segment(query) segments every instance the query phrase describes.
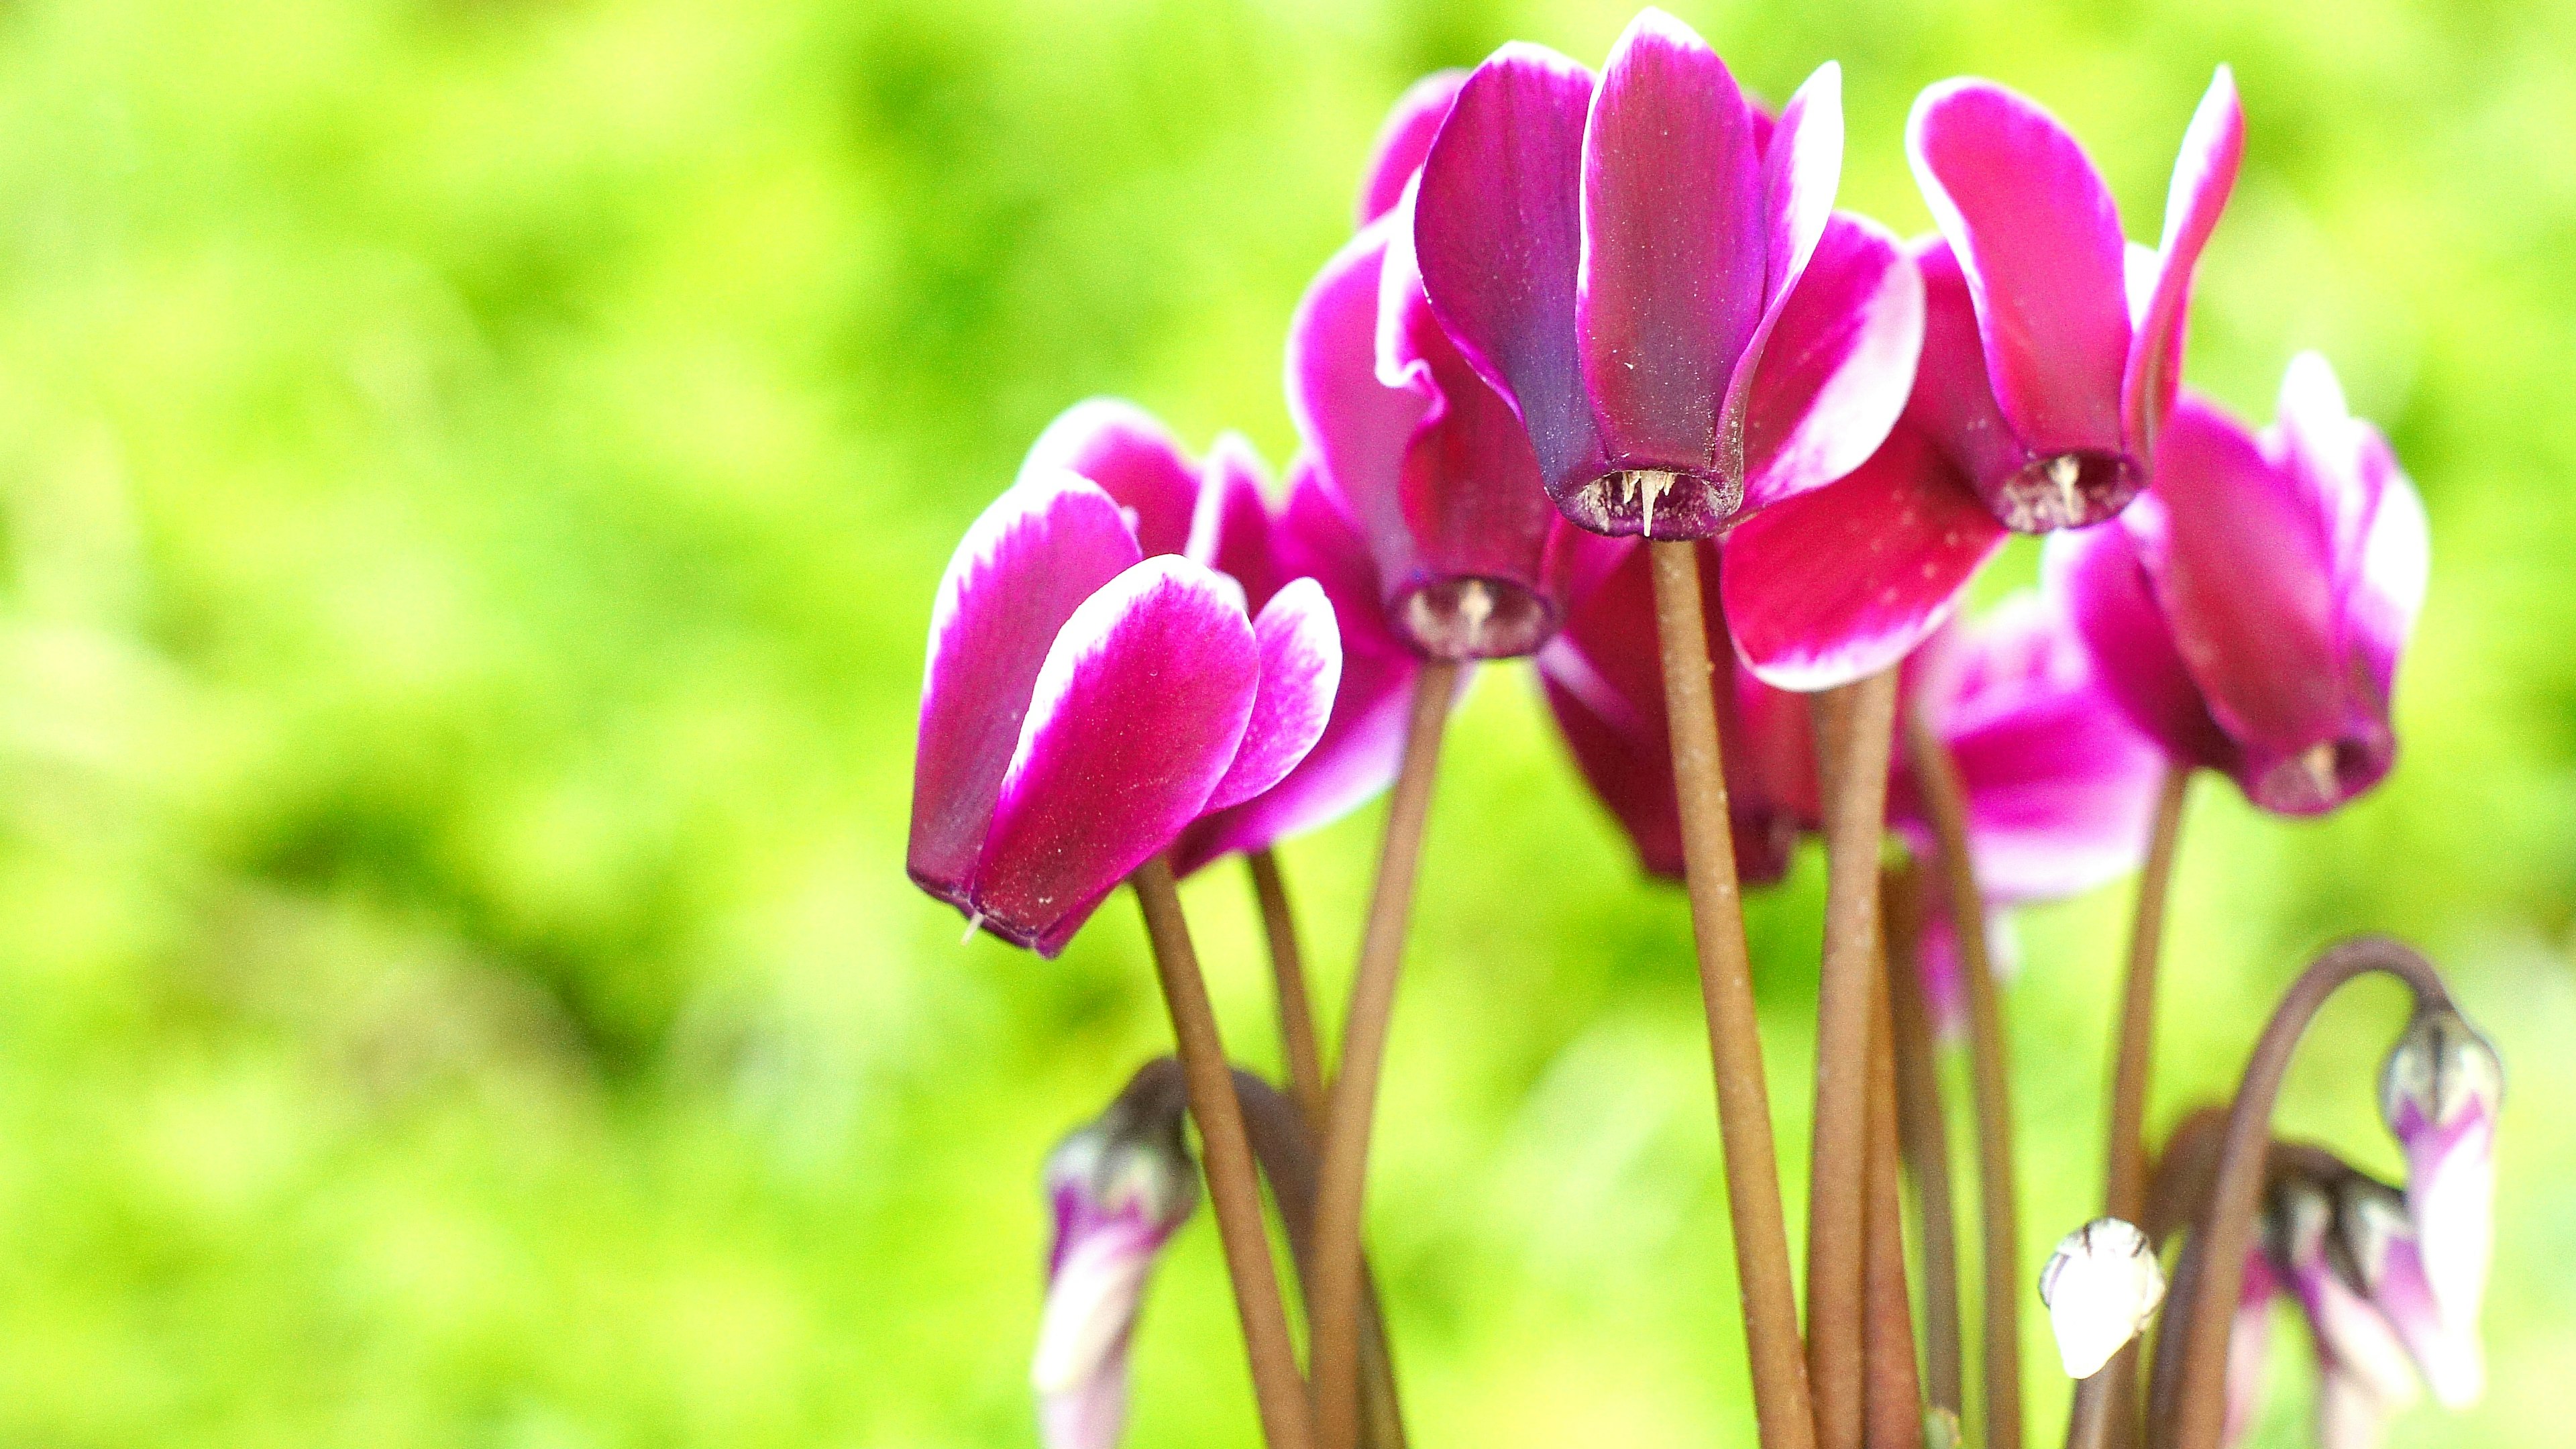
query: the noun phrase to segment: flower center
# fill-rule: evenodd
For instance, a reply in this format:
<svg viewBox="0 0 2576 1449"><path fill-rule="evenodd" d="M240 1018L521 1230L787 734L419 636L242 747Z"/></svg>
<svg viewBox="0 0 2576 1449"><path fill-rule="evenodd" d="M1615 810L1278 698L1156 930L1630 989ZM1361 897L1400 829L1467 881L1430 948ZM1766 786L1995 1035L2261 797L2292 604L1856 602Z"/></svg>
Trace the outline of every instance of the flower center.
<svg viewBox="0 0 2576 1449"><path fill-rule="evenodd" d="M1552 606L1530 589L1503 579L1471 576L1439 580L1416 589L1404 598L1396 614L1414 645L1430 657L1447 660L1514 657L1533 653L1555 630L1557 622Z"/></svg>
<svg viewBox="0 0 2576 1449"><path fill-rule="evenodd" d="M1608 472L1563 498L1561 508L1569 520L1590 531L1613 536L1634 535L1666 540L1714 537L1733 517L1742 503L1742 485L1681 469L1645 468Z"/></svg>
<svg viewBox="0 0 2576 1449"><path fill-rule="evenodd" d="M2031 461L2003 483L1997 500L2001 522L2015 531L2033 533L2091 525L2113 516L2144 487L2144 473L2123 453L2100 450L2077 450Z"/></svg>

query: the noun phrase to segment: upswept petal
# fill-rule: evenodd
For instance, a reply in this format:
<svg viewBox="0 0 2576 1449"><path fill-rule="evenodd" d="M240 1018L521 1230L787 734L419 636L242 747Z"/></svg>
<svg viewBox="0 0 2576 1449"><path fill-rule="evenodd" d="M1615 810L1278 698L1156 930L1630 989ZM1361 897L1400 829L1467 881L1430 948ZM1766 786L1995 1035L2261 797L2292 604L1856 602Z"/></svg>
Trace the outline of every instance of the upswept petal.
<svg viewBox="0 0 2576 1449"><path fill-rule="evenodd" d="M933 605L919 725L908 863L912 878L936 896L962 904L1036 679L1061 628L1085 600L1141 556L1115 502L1098 487L1070 474L1039 472L1005 492L971 525L949 562Z"/></svg>
<svg viewBox="0 0 2576 1449"><path fill-rule="evenodd" d="M1286 580L1273 556L1272 525L1266 498L1266 470L1249 442L1236 433L1221 434L1208 457L1185 556L1212 569L1241 587L1247 614L1261 610Z"/></svg>
<svg viewBox="0 0 2576 1449"><path fill-rule="evenodd" d="M1923 343L1902 420L1936 441L1999 519L2004 516L2003 485L2032 459L1999 409L1986 370L1984 346L1967 280L1948 244L1936 234L1918 239L1907 248L1924 285Z"/></svg>
<svg viewBox="0 0 2576 1449"><path fill-rule="evenodd" d="M2022 441L2042 455L2082 450L2117 452L2122 446L2120 398L2131 335L2123 278L2123 240L2114 200L2078 143L2037 104L1992 82L1962 79L1935 84L1918 98L1908 124L1908 149L1915 173L1939 228L1960 260L1975 304L1996 399Z"/></svg>
<svg viewBox="0 0 2576 1449"><path fill-rule="evenodd" d="M2280 394L2275 427L2264 438L2267 454L2313 497L2319 516L2326 519L2345 647L2376 700L2385 703L2392 693L2397 660L2420 612L2429 576L2429 531L2421 501L2377 428L2350 415L2330 365L2316 353L2301 353L2289 365Z"/></svg>
<svg viewBox="0 0 2576 1449"><path fill-rule="evenodd" d="M1744 509L1749 513L1849 474L1875 451L1906 408L1924 338L1924 291L1920 274L1894 237L1871 220L1834 212L1798 281L1765 322L1764 343L1743 383Z"/></svg>
<svg viewBox="0 0 2576 1449"><path fill-rule="evenodd" d="M1404 519L1400 489L1404 456L1434 403L1427 369L1417 365L1381 366L1380 306L1387 251L1406 219L1400 210L1364 228L1325 264L1291 318L1286 399L1296 428L1327 479L1367 531L1369 551L1394 570L1410 570L1414 545Z"/></svg>
<svg viewBox="0 0 2576 1449"><path fill-rule="evenodd" d="M1022 482L1063 470L1091 480L1133 515L1133 528L1146 555L1182 552L1186 547L1199 492L1200 469L1159 420L1129 400L1098 396L1073 405L1049 424L1027 453L1018 478Z"/></svg>
<svg viewBox="0 0 2576 1449"><path fill-rule="evenodd" d="M1323 733L1338 689L1343 659L1331 605L1319 583L1303 577L1278 590L1252 622L1260 656L1260 673L1254 705L1234 760L1208 800L1207 810L1225 809L1272 789L1305 757Z"/></svg>
<svg viewBox="0 0 2576 1449"><path fill-rule="evenodd" d="M1208 569L1164 555L1136 564L1082 603L1063 627L1039 672L975 872L975 905L995 933L1053 956L1109 890L1174 839L1203 809L1237 752L1258 691L1260 648L1230 588Z"/></svg>
<svg viewBox="0 0 2576 1449"><path fill-rule="evenodd" d="M2245 124L2231 70L2220 65L2187 130L2169 187L2155 286L2130 344L2122 395L2123 428L2135 456L2152 458L2155 441L2179 389L2184 332L2192 277L2202 251L2232 192L2243 153Z"/></svg>
<svg viewBox="0 0 2576 1449"><path fill-rule="evenodd" d="M1766 233L1762 169L1755 159L1750 111L1723 61L1688 27L1658 9L1641 12L1613 48L1592 98L1583 146L1581 182L1582 243L1576 313L1584 377L1605 451L1620 466L1737 475L1737 459L1720 456L1718 424L1729 381L1763 315Z"/></svg>
<svg viewBox="0 0 2576 1449"><path fill-rule="evenodd" d="M2177 762L2234 773L2242 754L2214 721L2174 641L2132 535L2116 520L2109 523L2053 533L2042 547L2043 587L2063 598L2104 687L2129 720Z"/></svg>
<svg viewBox="0 0 2576 1449"><path fill-rule="evenodd" d="M1584 384L1576 321L1576 297L1583 236L1581 201L1585 123L1592 97L1592 77L1581 66L1541 46L1507 43L1471 74L1426 158L1419 185L1414 234L1432 308L1478 374L1510 401L1528 431L1553 495L1589 482L1601 472L1601 450Z"/></svg>
<svg viewBox="0 0 2576 1449"><path fill-rule="evenodd" d="M1844 478L1749 514L1724 540L1724 598L1738 654L1757 676L1775 687L1811 691L1847 683L1901 660L1950 617L1974 572L2001 546L2005 533L1928 439L1901 425L1868 460Z"/></svg>
<svg viewBox="0 0 2576 1449"><path fill-rule="evenodd" d="M1420 77L1393 104L1379 131L1358 198L1357 221L1362 227L1393 210L1427 155L1467 76L1465 70L1445 69Z"/></svg>

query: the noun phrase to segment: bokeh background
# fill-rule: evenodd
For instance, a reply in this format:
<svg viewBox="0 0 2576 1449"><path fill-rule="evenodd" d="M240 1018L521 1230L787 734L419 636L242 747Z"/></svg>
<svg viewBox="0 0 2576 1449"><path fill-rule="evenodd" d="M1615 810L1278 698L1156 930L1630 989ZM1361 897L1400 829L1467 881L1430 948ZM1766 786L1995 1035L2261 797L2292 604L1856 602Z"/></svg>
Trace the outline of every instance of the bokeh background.
<svg viewBox="0 0 2576 1449"><path fill-rule="evenodd" d="M231 0L21 0L0 15L0 1444L1007 1447L1034 1443L1024 1373L1038 1305L1041 1156L1166 1039L1132 913L1116 902L1058 963L972 943L901 875L922 623L946 551L1056 409L1095 391L1137 397L1198 443L1231 426L1282 457L1281 329L1306 276L1346 234L1354 175L1383 107L1412 76L1526 36L1596 62L1627 18L1625 0ZM2401 681L2402 764L2379 794L2322 825L2259 820L2220 782L2194 793L2170 955L2157 1121L2220 1089L2303 954L2337 932L2395 928L2433 948L2510 1061L2490 1397L2474 1414L2409 1413L2397 1446L2562 1444L2576 1359L2576 981L2576 408L2576 10L2554 0L2195 3L1684 3L1676 8L1774 98L1827 57L1847 66L1847 203L1921 230L1899 137L1920 85L1975 70L2034 92L2085 136L2147 238L2181 128L2214 63L2234 63L2252 125L2245 178L2202 272L2190 377L2258 418L2291 351L2323 347L2420 480L2436 530L2432 602ZM1709 1091L1679 895L1644 884L1568 769L1523 669L1480 679L1446 763L1379 1136L1371 1225L1419 1444L1749 1443ZM2015 1026L2030 1273L2097 1192L2099 1088L2125 887L2021 920ZM1211 1230L1202 1218L1156 1285L1138 1348L1137 1444L1253 1443L1246 1380ZM1801 1165L1820 872L1813 859L1753 913L1783 1154ZM2392 1172L2367 1078L2398 1019L2394 993L2353 992L2301 1058L2284 1119ZM1377 824L1372 810L1285 851L1326 985L1344 975ZM1220 868L1187 892L1230 1030L1266 1064L1268 1022L1244 879ZM2280 1351L2263 1443L2301 1442L2308 1367ZM2027 1366L2044 1443L2065 1390L2034 1319Z"/></svg>

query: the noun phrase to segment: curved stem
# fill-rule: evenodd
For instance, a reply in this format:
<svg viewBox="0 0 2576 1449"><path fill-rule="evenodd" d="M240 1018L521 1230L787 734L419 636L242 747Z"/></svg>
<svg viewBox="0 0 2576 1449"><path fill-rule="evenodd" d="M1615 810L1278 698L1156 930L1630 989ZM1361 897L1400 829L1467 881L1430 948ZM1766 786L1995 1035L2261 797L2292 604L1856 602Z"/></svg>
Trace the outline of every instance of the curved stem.
<svg viewBox="0 0 2576 1449"><path fill-rule="evenodd" d="M1811 1150L1807 1269L1807 1359L1819 1449L1858 1449L1863 1440L1867 1173L1872 1001L1881 979L1878 908L1880 855L1896 683L1893 668L1815 697L1815 728L1824 806L1828 880L1816 1033L1815 1099Z"/></svg>
<svg viewBox="0 0 2576 1449"><path fill-rule="evenodd" d="M1317 1195L1315 1292L1310 1304L1311 1364L1318 1449L1351 1449L1357 1439L1359 1314L1362 1280L1361 1233L1366 1165L1373 1113L1441 741L1460 665L1434 660L1424 665L1417 678L1402 766L1394 789L1372 902L1345 1022L1338 1072L1332 1084Z"/></svg>
<svg viewBox="0 0 2576 1449"><path fill-rule="evenodd" d="M1907 747L1915 781L1936 835L1960 952L1968 1011L1983 1231L1984 1445L1989 1449L2019 1449L2022 1437L2020 1379L2019 1318L2022 1287L2005 1025L1988 954L1985 905L1977 883L1968 832L1964 790L1947 748L1916 710L1905 721Z"/></svg>
<svg viewBox="0 0 2576 1449"><path fill-rule="evenodd" d="M1922 1449L1924 1409L1906 1272L1901 1197L1893 1035L1887 973L1872 970L1867 1114L1864 1402L1865 1443L1872 1449Z"/></svg>
<svg viewBox="0 0 2576 1449"><path fill-rule="evenodd" d="M1221 1037L1167 861L1158 855L1130 877L1145 922L1202 1142L1208 1184L1250 1361L1265 1443L1272 1449L1310 1449L1310 1421L1264 1223L1259 1186Z"/></svg>
<svg viewBox="0 0 2576 1449"><path fill-rule="evenodd" d="M2168 1324L2158 1349L2160 1379L2168 1367L2166 1341L2172 1341L2173 1392L2161 1398L2165 1413L2150 1428L2150 1444L2172 1449L2216 1449L2223 1425L2226 1362L2229 1331L2255 1226L2271 1143L2270 1120L2282 1081L2299 1040L2326 1000L2344 984L2364 974L2387 973L2413 990L2418 1012L2447 1008L2449 1000L2437 973L2418 952L2390 938L2371 936L2343 942L2321 954L2286 992L2255 1048L2231 1107L2210 1198L2194 1228L2191 1258L2197 1264L2181 1321Z"/></svg>
<svg viewBox="0 0 2576 1449"><path fill-rule="evenodd" d="M1882 884L1882 918L1886 938L1900 1137L1908 1171L1914 1182L1921 1247L1924 1310L1924 1373L1929 1403L1956 1416L1962 1409L1962 1365L1958 1265L1947 1124L1916 952L1920 926L1919 883L1912 863L1888 866Z"/></svg>
<svg viewBox="0 0 2576 1449"><path fill-rule="evenodd" d="M2116 1042L2110 1111L2106 1134L2105 1214L2136 1224L2144 1213L2148 1171L2144 1119L2151 1074L2154 1016L2163 925L2190 774L2189 766L2173 763L2164 772L2151 827L2147 855L2139 883ZM2126 1449L2136 1430L2138 1344L2121 1349L2102 1371L2076 1385L2066 1439L2067 1449Z"/></svg>
<svg viewBox="0 0 2576 1449"><path fill-rule="evenodd" d="M1813 1449L1815 1429L1799 1329L1776 1155L1753 998L1717 726L1697 546L1689 542L1650 542L1667 711L1697 959L1708 1026L1725 1174L1761 1449Z"/></svg>
<svg viewBox="0 0 2576 1449"><path fill-rule="evenodd" d="M1326 1090L1301 945L1280 866L1272 849L1266 847L1245 856L1263 922L1274 981L1277 1023L1290 1086L1310 1132L1320 1138L1325 1126Z"/></svg>

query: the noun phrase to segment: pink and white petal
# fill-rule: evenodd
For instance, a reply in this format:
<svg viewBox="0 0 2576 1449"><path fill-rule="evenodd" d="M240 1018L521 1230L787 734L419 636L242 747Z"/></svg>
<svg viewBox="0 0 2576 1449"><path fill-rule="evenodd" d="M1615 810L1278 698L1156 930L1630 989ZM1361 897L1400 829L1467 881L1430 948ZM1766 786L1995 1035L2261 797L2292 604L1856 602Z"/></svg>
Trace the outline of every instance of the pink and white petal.
<svg viewBox="0 0 2576 1449"><path fill-rule="evenodd" d="M1924 284L1924 340L1902 421L1934 439L1993 510L2002 510L2002 489L2032 458L1999 408L1987 377L1982 337L1965 276L1946 242L1936 234L1909 243L1907 249Z"/></svg>
<svg viewBox="0 0 2576 1449"><path fill-rule="evenodd" d="M2375 430L2370 428L2363 444L2363 467L2385 472L2377 507L2365 537L2357 574L2347 582L2342 614L2348 645L2356 651L2382 703L2391 699L2398 657L2411 636L2425 597L2429 574L2429 525L2422 501Z"/></svg>
<svg viewBox="0 0 2576 1449"><path fill-rule="evenodd" d="M1751 512L1843 476L1861 465L1880 445L1907 406L1924 337L1924 292L1919 272L1890 233L1864 218L1835 212L1802 275L1771 322L1745 391L1744 429L1745 511Z"/></svg>
<svg viewBox="0 0 2576 1449"><path fill-rule="evenodd" d="M2272 1301L2282 1288L2267 1258L2259 1248L2248 1253L2238 1305L2230 1324L2225 1385L2226 1408L2220 1440L2221 1449L2236 1449L2252 1426L2261 1407L2265 1363L2268 1355Z"/></svg>
<svg viewBox="0 0 2576 1449"><path fill-rule="evenodd" d="M1064 470L1092 481L1132 514L1131 524L1146 556L1184 551L1199 493L1199 468L1164 425L1139 406L1122 398L1096 397L1075 404L1050 423L1027 453L1018 476L1021 481Z"/></svg>
<svg viewBox="0 0 2576 1449"><path fill-rule="evenodd" d="M1725 63L1693 32L1661 10L1641 12L1613 48L1592 98L1582 155L1582 244L1576 318L1583 371L1605 452L1620 464L1701 471L1717 465L1717 426L1728 383L1763 314L1767 223L1749 111Z"/></svg>
<svg viewBox="0 0 2576 1449"><path fill-rule="evenodd" d="M1124 1349L1097 1373L1067 1389L1038 1395L1039 1438L1043 1449L1118 1449L1126 1423L1129 1395L1130 1361Z"/></svg>
<svg viewBox="0 0 2576 1449"><path fill-rule="evenodd" d="M1307 577L1286 585L1268 602L1252 625L1260 653L1260 674L1255 702L1235 758L1209 798L1208 810L1230 807L1273 788L1306 756L1326 729L1344 661L1331 605L1319 584Z"/></svg>
<svg viewBox="0 0 2576 1449"><path fill-rule="evenodd" d="M1426 159L1418 187L1414 234L1427 292L1435 313L1477 372L1513 403L1554 490L1581 486L1595 475L1601 449L1583 384L1576 320L1581 251L1584 132L1594 86L1585 69L1543 46L1507 43L1470 75Z"/></svg>
<svg viewBox="0 0 2576 1449"><path fill-rule="evenodd" d="M1997 401L2019 437L2037 453L2119 449L2122 445L2120 398L2131 336L2123 275L2124 240L2110 193L2075 139L2035 103L1990 81L1956 80L1933 85L1918 98L1908 124L1908 146L1915 173L1938 226L1962 265L1978 315L1987 368Z"/></svg>
<svg viewBox="0 0 2576 1449"><path fill-rule="evenodd" d="M2176 646L2131 532L2119 519L2102 524L2051 533L2042 548L2043 588L2062 600L2088 650L2101 686L2128 719L2178 763L2233 773L2242 761L2237 747L2216 724Z"/></svg>
<svg viewBox="0 0 2576 1449"><path fill-rule="evenodd" d="M933 604L918 734L908 864L912 879L937 896L962 905L1042 664L1063 625L1093 593L1137 561L1140 554L1115 502L1096 486L1070 474L1041 472L1007 490L970 526L947 567Z"/></svg>
<svg viewBox="0 0 2576 1449"><path fill-rule="evenodd" d="M1210 571L1179 558L1162 555L1131 567L1083 603L1068 620L1042 666L973 879L973 903L995 933L1052 954L1087 910L1197 818L1235 757L1259 690L1260 654L1251 626L1226 584Z"/></svg>
<svg viewBox="0 0 2576 1449"><path fill-rule="evenodd" d="M1844 478L1761 510L1741 522L1724 541L1723 598L1738 654L1761 680L1779 688L1812 691L1850 682L1901 660L1950 616L1974 572L2000 547L2005 534L1929 441L1910 429L1899 428L1871 458Z"/></svg>
<svg viewBox="0 0 2576 1449"><path fill-rule="evenodd" d="M1417 364L1383 368L1381 322L1382 279L1390 246L1399 241L1405 213L1399 211L1363 229L1325 264L1291 318L1286 391L1289 411L1302 440L1353 515L1364 522L1372 547L1399 556L1410 553L1402 522L1400 483L1404 456L1434 402L1426 370Z"/></svg>
<svg viewBox="0 0 2576 1449"><path fill-rule="evenodd" d="M1274 556L1272 519L1267 502L1267 471L1249 442L1237 433L1220 435L1207 460L1186 556L1233 580L1244 591L1246 613L1260 610L1287 580Z"/></svg>
<svg viewBox="0 0 2576 1449"><path fill-rule="evenodd" d="M1811 74L1784 106L1766 141L1759 107L1751 107L1761 165L1765 220L1765 308L1775 312L1796 286L1834 214L1845 140L1839 64L1828 61Z"/></svg>
<svg viewBox="0 0 2576 1449"><path fill-rule="evenodd" d="M2243 114L2230 68L2221 64L2188 127L2168 190L2156 283L2131 341L2122 394L2123 427L2134 455L2151 458L2156 437L2176 397L2181 378L2182 347L2191 283L2198 260L2232 193L2245 146Z"/></svg>
<svg viewBox="0 0 2576 1449"><path fill-rule="evenodd" d="M2306 493L2325 524L2346 647L2356 656L2375 700L2384 706L2392 691L2396 662L2421 610L2429 571L2429 535L2421 501L2378 429L2350 415L2330 365L2316 353L2302 353L2289 364L2279 397L2276 426L2264 439L2268 456Z"/></svg>
<svg viewBox="0 0 2576 1449"><path fill-rule="evenodd" d="M1422 164L1469 74L1465 70L1445 69L1420 77L1397 99L1382 124L1364 175L1358 202L1357 223L1364 226L1393 210Z"/></svg>

